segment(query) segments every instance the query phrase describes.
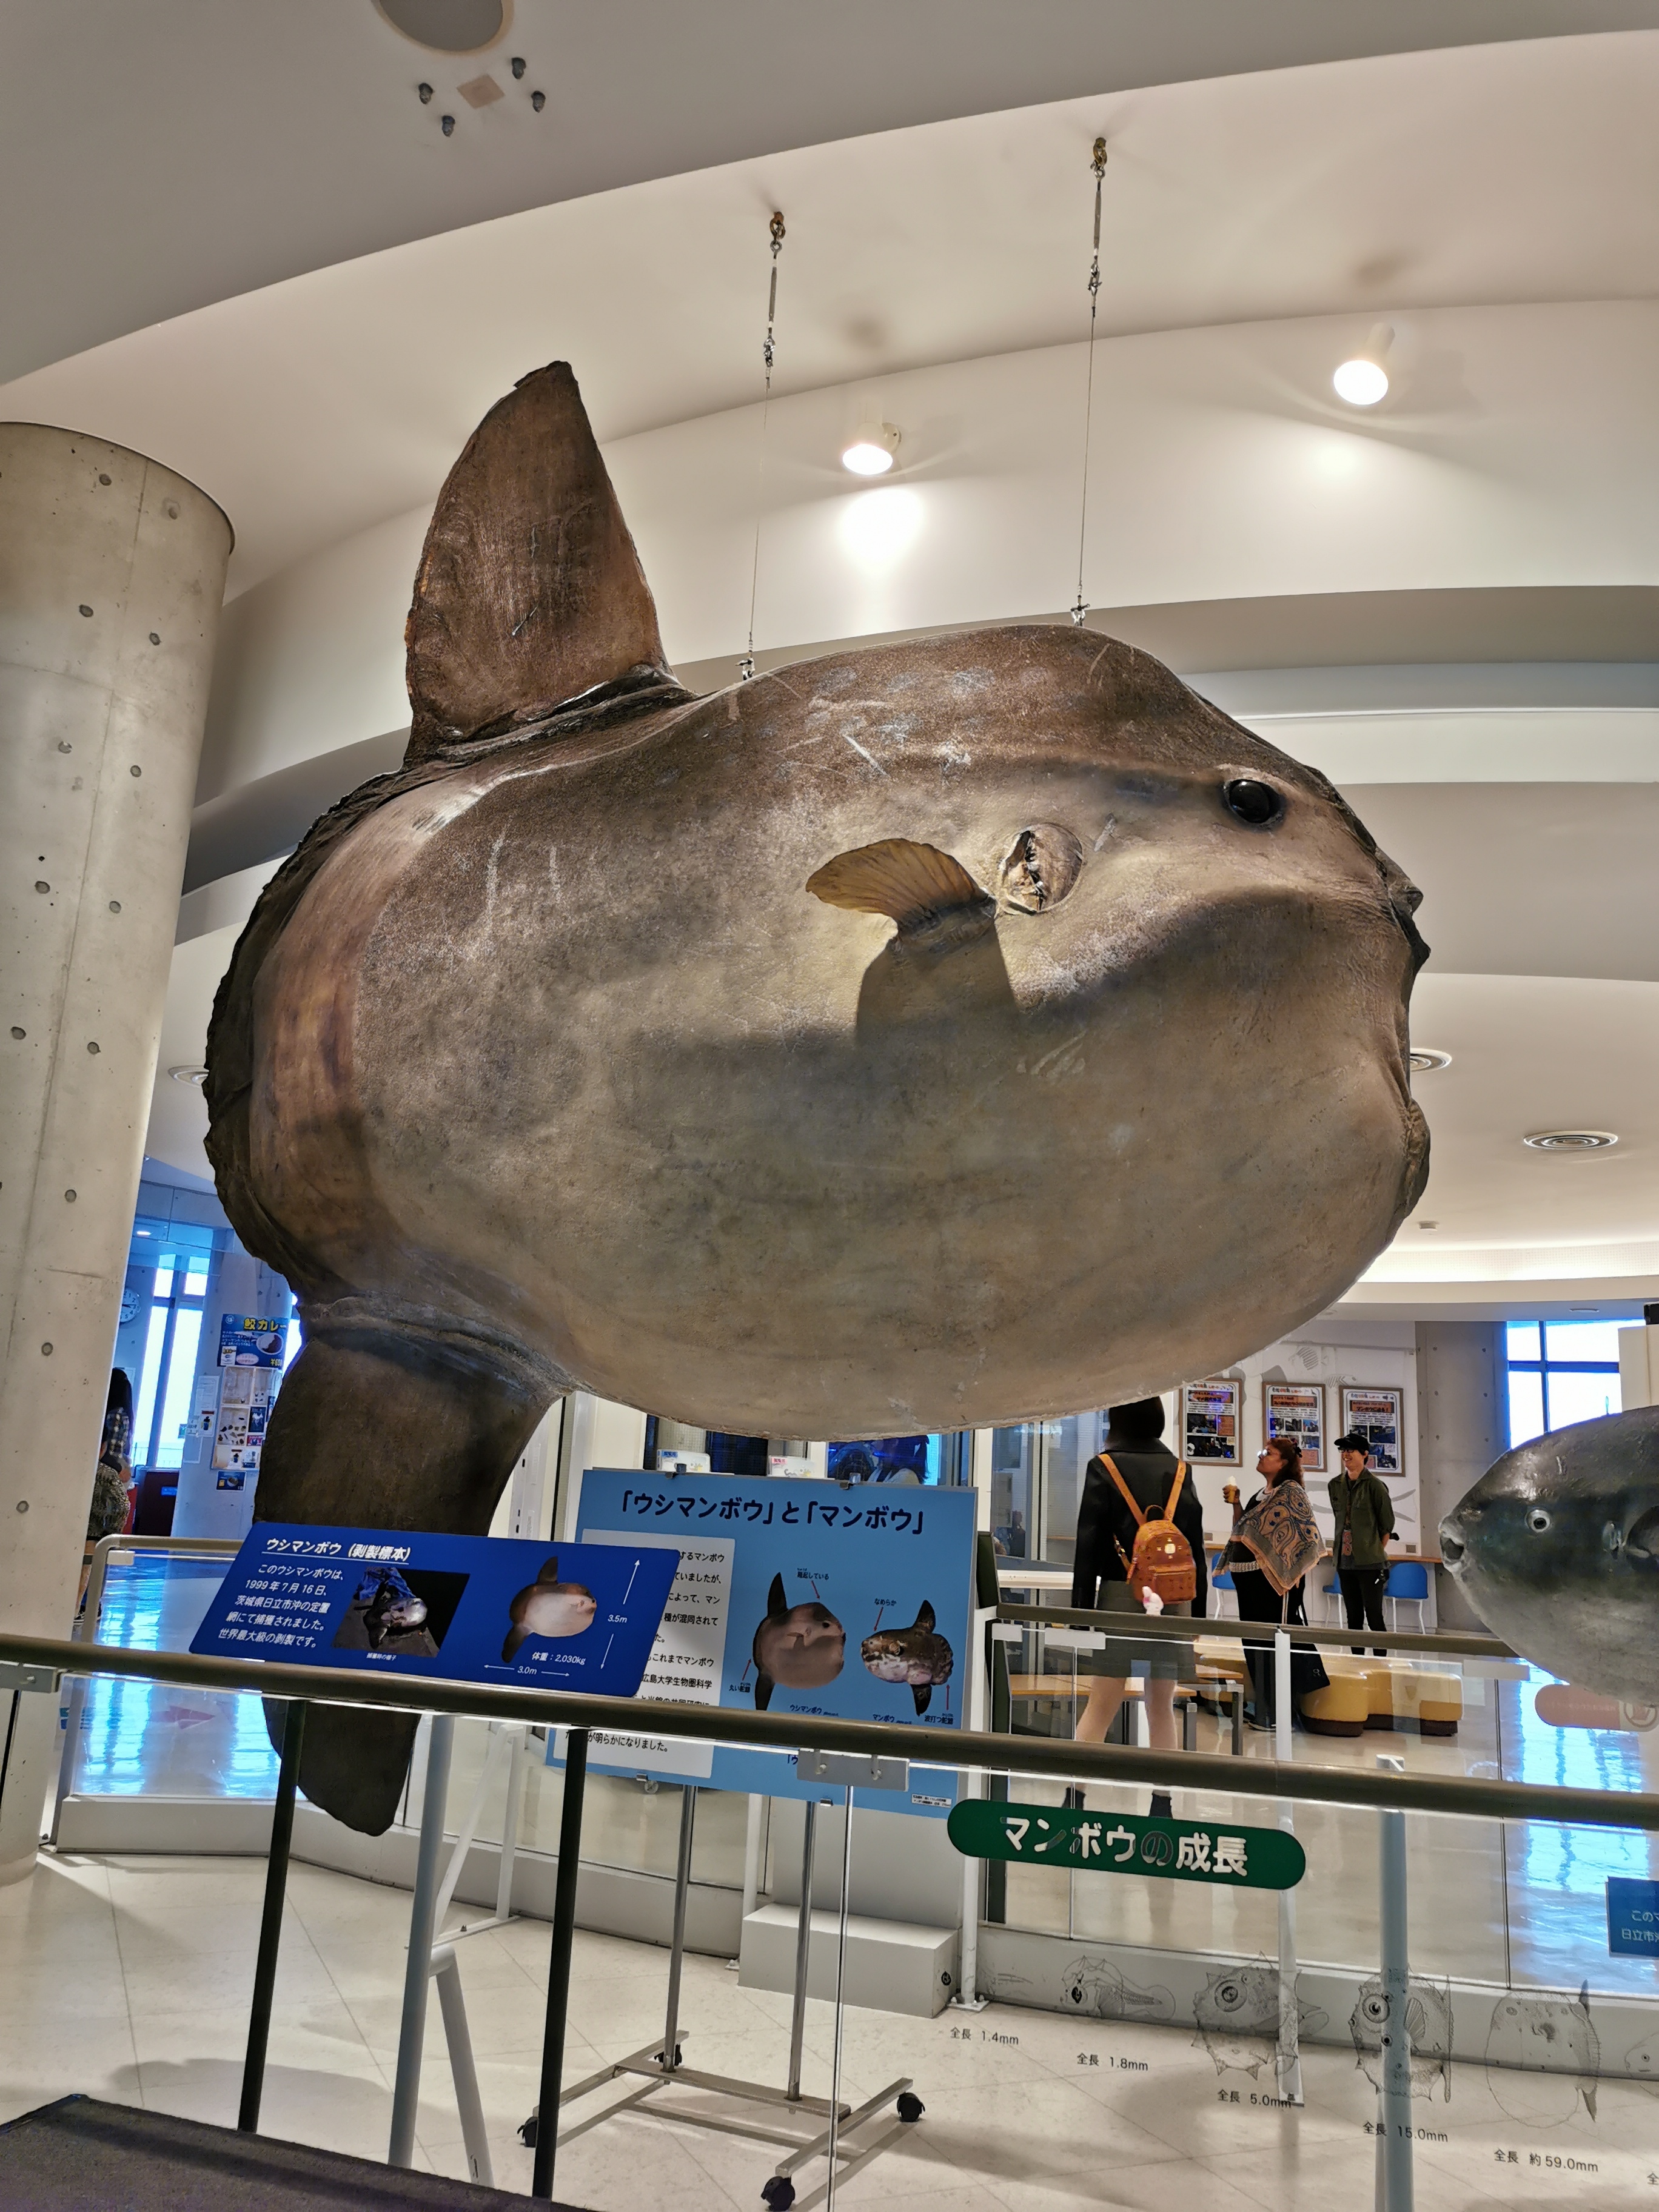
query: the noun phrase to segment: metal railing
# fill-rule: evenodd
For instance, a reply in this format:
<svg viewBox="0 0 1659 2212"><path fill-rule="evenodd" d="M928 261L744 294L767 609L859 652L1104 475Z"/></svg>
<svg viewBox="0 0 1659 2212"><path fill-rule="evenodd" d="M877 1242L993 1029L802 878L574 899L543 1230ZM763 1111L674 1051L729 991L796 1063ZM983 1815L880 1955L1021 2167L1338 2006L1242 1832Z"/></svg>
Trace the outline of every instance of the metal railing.
<svg viewBox="0 0 1659 2212"><path fill-rule="evenodd" d="M1149 1784L1157 1790L1209 1790L1225 1795L1500 1820L1529 1820L1659 1832L1659 1795L1436 1775L1388 1774L1181 1751L1170 1752L966 1729L943 1730L817 1716L786 1715L416 1677L372 1677L344 1668L217 1657L0 1633L0 1668L30 1668L53 1678L100 1674L289 1700L404 1712L443 1713L554 1727L617 1730L787 1753L813 1749L932 1765L1081 1783ZM1133 1635L1194 1633L1194 1622L1142 1620ZM1124 1615L1078 1613L1079 1625L1123 1627ZM0 1691L25 1686L0 1674Z"/></svg>
<svg viewBox="0 0 1659 2212"><path fill-rule="evenodd" d="M1234 1616L1167 1618L1039 1603L1025 1605L1002 1602L996 1610L998 1621L1097 1629L1115 1639L1165 1638L1189 1643L1200 1637L1270 1639L1279 1624L1273 1620L1241 1620ZM1376 1650L1433 1653L1455 1657L1520 1661L1522 1656L1492 1636L1454 1631L1386 1631L1296 1622L1288 1624L1294 1644L1341 1648L1364 1645Z"/></svg>

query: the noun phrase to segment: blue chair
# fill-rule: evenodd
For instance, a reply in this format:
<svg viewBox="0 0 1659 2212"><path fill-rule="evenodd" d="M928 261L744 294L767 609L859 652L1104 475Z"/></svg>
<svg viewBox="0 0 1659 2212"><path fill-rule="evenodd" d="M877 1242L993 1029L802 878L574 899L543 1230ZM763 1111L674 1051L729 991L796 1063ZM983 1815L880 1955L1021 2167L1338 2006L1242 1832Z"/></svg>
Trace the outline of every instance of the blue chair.
<svg viewBox="0 0 1659 2212"><path fill-rule="evenodd" d="M1402 1602L1415 1605L1419 1612L1419 1631L1426 1632L1426 1605L1429 1594L1429 1571L1426 1563L1407 1559L1390 1563L1385 1595L1392 1609L1392 1626L1398 1630L1398 1607Z"/></svg>
<svg viewBox="0 0 1659 2212"><path fill-rule="evenodd" d="M1324 1626L1340 1626L1342 1613L1340 1587L1334 1567L1329 1571L1329 1578L1320 1585L1321 1594L1325 1601Z"/></svg>

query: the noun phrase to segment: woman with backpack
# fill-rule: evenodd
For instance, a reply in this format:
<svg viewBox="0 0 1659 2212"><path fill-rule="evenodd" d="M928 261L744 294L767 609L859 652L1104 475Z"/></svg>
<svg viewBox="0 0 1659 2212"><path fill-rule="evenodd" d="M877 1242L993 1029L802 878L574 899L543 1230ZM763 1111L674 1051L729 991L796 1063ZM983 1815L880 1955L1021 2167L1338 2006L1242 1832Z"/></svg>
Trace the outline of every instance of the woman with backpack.
<svg viewBox="0 0 1659 2212"><path fill-rule="evenodd" d="M1165 1418L1162 1400L1152 1398L1110 1407L1103 1451L1088 1462L1079 1513L1071 1602L1073 1607L1139 1613L1146 1611L1148 1592L1161 1601L1151 1609L1162 1614L1203 1617L1207 1607L1202 1509L1186 1468L1162 1440ZM1195 1662L1190 1642L1160 1638L1150 1645L1146 1695L1149 1738L1152 1747L1173 1752L1180 1747L1173 1705L1175 1686L1184 1676L1192 1680ZM1123 1700L1127 1671L1125 1641L1114 1637L1104 1650L1091 1654L1094 1677L1090 1698L1075 1727L1076 1741L1102 1743ZM1160 1791L1152 1796L1152 1816L1170 1817L1170 1796ZM1070 1790L1066 1802L1081 1805L1081 1790Z"/></svg>
<svg viewBox="0 0 1659 2212"><path fill-rule="evenodd" d="M1222 1564L1233 1578L1240 1620L1305 1626L1303 1581L1308 1566L1322 1548L1304 1484L1300 1444L1291 1437L1271 1439L1258 1456L1257 1469L1266 1483L1242 1509L1234 1492L1234 1530ZM1251 1726L1261 1731L1273 1728L1276 1708L1274 1656L1272 1643L1246 1638L1245 1651L1252 1689Z"/></svg>

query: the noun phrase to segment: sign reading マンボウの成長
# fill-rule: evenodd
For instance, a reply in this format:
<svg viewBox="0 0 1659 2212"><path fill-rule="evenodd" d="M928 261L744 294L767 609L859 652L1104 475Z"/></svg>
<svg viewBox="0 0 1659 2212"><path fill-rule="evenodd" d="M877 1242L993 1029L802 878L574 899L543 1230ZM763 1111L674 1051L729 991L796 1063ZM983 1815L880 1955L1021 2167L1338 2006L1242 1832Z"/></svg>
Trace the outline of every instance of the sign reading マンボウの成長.
<svg viewBox="0 0 1659 2212"><path fill-rule="evenodd" d="M937 1758L962 1725L971 1661L975 1498L972 1490L872 1484L847 1487L823 1480L591 1469L583 1475L574 1523L583 1545L673 1547L680 1563L639 1692L644 1698L730 1710L908 1723L918 1732L916 1759ZM837 1788L799 1780L793 1755L686 1740L594 1733L588 1759L595 1768L702 1783L720 1790L840 1801ZM944 1818L957 1798L957 1769L912 1764L908 1790L881 1796L882 1808ZM550 1740L550 1760L563 1748Z"/></svg>
<svg viewBox="0 0 1659 2212"><path fill-rule="evenodd" d="M635 1696L678 1565L678 1553L653 1547L566 1545L447 1534L256 1522L231 1564L190 1647L192 1653L566 1690L622 1698Z"/></svg>

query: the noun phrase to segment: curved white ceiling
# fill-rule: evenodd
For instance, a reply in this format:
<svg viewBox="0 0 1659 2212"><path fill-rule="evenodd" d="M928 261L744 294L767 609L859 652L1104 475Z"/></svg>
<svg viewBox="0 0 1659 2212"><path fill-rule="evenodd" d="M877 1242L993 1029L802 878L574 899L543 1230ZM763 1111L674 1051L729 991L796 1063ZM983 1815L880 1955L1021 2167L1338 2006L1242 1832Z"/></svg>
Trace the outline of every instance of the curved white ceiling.
<svg viewBox="0 0 1659 2212"><path fill-rule="evenodd" d="M15 374L130 331L301 273L507 213L793 148L1031 103L1381 53L1654 26L1653 0L838 0L831 9L770 0L518 0L513 28L490 54L454 58L424 52L392 31L367 0L14 0L0 15L0 376ZM507 96L475 111L455 88L489 70ZM519 82L506 66L514 52L529 64ZM435 88L429 106L415 98L422 77ZM545 112L532 112L530 91L546 91ZM458 119L447 140L438 126L446 110Z"/></svg>
<svg viewBox="0 0 1659 2212"><path fill-rule="evenodd" d="M872 395L896 372L1061 343L1085 332L1093 133L1109 133L1100 331L1121 335L1334 314L1356 343L1379 316L1399 323L1401 359L1430 374L1413 320L1425 307L1651 298L1659 277L1659 31L1445 50L1213 79L889 131L544 207L302 276L150 328L0 386L0 411L91 430L151 454L204 486L238 531L232 593L307 552L428 500L482 411L527 369L556 356L574 363L599 436L607 441L739 405L758 397L769 209L781 204L788 220L779 306L778 392L850 385Z"/></svg>
<svg viewBox="0 0 1659 2212"><path fill-rule="evenodd" d="M529 367L572 358L661 599L671 652L717 668L742 642L769 210L787 210L759 633L772 646L1059 609L1071 596L1092 136L1109 137L1088 597L1128 610L1222 608L1212 693L1300 757L1324 762L1430 895L1416 1035L1455 1054L1419 1090L1437 1146L1429 1200L1357 1295L1369 1301L1659 1282L1659 1108L1650 1078L1659 985L1646 853L1659 826L1659 638L1653 640L1659 319L1659 9L1475 1L1332 9L1326 0L1036 0L781 10L776 0L617 0L605 10L523 0L506 52L558 58L544 132L510 99L462 120L446 144L410 92L419 60L356 0L291 0L280 21L247 0L167 0L143 13L66 0L11 11L0 40L0 187L23 168L31 218L6 236L4 362L110 340L0 386L0 411L88 428L157 456L220 499L240 535L204 796L299 807L331 755L351 779L380 766L403 718L398 634L425 509L479 414ZM1445 662L1527 650L1496 598L1528 608L1579 595L1539 651L1650 662L1622 667L1275 670L1251 609L1304 600L1307 661L1412 659L1385 641L1395 602ZM198 1060L211 991L264 861L192 893L176 955L161 1067ZM1389 406L1360 418L1331 399L1331 364L1379 318L1397 330ZM878 407L904 428L899 477L863 492L835 470L839 431ZM200 1094L161 1074L149 1144L180 1169L200 1169ZM1549 1120L1618 1127L1618 1152L1582 1162L1528 1154L1520 1135Z"/></svg>

